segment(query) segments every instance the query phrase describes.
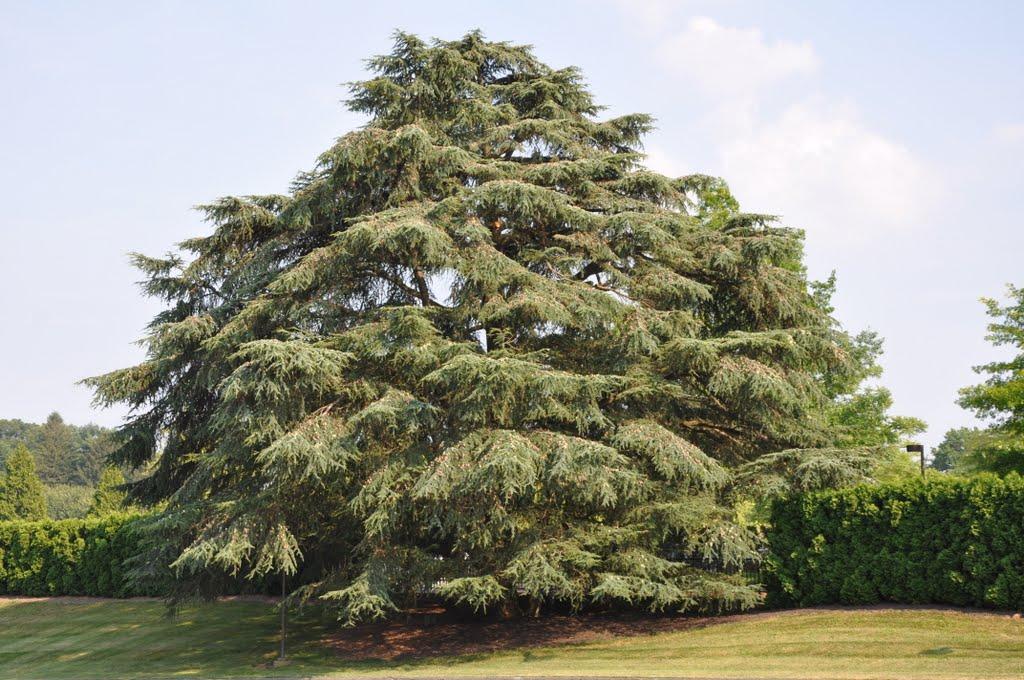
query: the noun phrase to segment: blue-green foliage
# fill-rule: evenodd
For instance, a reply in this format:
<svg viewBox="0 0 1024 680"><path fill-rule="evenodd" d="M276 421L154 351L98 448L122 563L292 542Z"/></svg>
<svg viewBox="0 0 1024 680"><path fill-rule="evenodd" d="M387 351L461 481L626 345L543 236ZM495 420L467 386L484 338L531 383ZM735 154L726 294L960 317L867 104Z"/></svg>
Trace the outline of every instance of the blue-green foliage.
<svg viewBox="0 0 1024 680"><path fill-rule="evenodd" d="M0 521L0 594L32 596L77 595L123 597L158 594L128 580L126 561L139 553L138 514L112 514L97 518L33 521Z"/></svg>
<svg viewBox="0 0 1024 680"><path fill-rule="evenodd" d="M771 553L767 563L769 602L776 605L863 604L883 602L928 603L1020 609L1024 607L1024 478L1012 475L1002 479L990 475L966 479L934 478L795 495L774 502L768 536Z"/></svg>

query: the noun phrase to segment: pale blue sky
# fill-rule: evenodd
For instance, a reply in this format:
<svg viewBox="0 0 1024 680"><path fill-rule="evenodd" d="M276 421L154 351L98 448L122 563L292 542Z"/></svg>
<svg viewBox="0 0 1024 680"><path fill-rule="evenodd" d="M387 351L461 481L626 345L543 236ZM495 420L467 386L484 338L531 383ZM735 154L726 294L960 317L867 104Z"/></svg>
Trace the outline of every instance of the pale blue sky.
<svg viewBox="0 0 1024 680"><path fill-rule="evenodd" d="M958 388L977 380L970 367L995 356L983 339L985 319L978 296L1001 294L1006 282L1024 283L1024 239L1019 204L1024 184L1024 47L1024 3L800 2L478 2L0 2L0 198L0 311L0 416L39 421L56 408L71 422L118 423L122 412L91 410L89 393L74 381L140 360L136 339L157 307L138 295L126 252L163 253L178 241L207 230L190 207L221 195L279 192L335 138L361 123L343 108L341 83L363 77L363 58L388 50L393 29L452 39L477 26L493 39L529 42L550 65L579 65L610 114L641 110L656 115L660 129L647 140L651 166L672 173L705 172L725 176L747 209L778 214L805 231L811 275L839 274L838 316L850 329L873 328L886 337L885 378L901 413L923 417L931 426L925 443L936 444L946 428L973 421L954 404Z"/></svg>

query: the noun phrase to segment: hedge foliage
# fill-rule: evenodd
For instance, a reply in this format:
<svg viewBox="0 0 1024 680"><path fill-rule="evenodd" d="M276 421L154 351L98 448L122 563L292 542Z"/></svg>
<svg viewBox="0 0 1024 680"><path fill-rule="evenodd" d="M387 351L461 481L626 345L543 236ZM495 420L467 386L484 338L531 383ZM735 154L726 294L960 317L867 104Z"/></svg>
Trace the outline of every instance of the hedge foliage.
<svg viewBox="0 0 1024 680"><path fill-rule="evenodd" d="M114 514L96 518L32 521L0 521L0 594L32 596L81 595L121 597L158 594L144 591L140 586L128 583L126 560L139 553L138 514Z"/></svg>
<svg viewBox="0 0 1024 680"><path fill-rule="evenodd" d="M1002 479L992 476L963 479L941 477L788 496L773 503L767 538L770 549L764 573L771 605L866 604L884 602L927 603L1024 609L1024 478L1012 475ZM126 563L140 553L142 515L125 513L82 519L0 522L0 595L84 595L121 597L165 594L155 580L150 586L128 581Z"/></svg>
<svg viewBox="0 0 1024 680"><path fill-rule="evenodd" d="M992 476L963 479L939 477L797 495L776 501L772 506L766 579L770 605L864 604L883 602L943 604L1024 609L1024 478L1014 475L1002 479Z"/></svg>

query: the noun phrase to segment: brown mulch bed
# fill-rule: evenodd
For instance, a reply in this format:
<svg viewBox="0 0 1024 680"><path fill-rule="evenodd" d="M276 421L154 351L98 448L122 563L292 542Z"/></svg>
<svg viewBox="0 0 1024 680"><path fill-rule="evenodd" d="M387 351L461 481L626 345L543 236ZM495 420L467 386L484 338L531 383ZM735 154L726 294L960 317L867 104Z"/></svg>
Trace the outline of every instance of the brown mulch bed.
<svg viewBox="0 0 1024 680"><path fill-rule="evenodd" d="M333 631L321 641L324 645L348 660L383 660L388 661L482 654L507 650L582 643L618 637L636 636L691 629L733 620L738 616L703 617L683 616L646 616L616 617L581 614L573 616L551 616L494 622L464 621L448 619L442 609L428 612L419 612L412 620L361 625L357 627Z"/></svg>

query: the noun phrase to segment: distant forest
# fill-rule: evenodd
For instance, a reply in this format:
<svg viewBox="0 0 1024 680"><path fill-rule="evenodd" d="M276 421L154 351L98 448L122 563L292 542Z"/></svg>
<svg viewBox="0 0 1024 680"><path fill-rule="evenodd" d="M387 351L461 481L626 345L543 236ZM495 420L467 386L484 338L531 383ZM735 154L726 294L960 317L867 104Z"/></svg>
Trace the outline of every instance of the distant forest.
<svg viewBox="0 0 1024 680"><path fill-rule="evenodd" d="M67 424L59 414L54 411L42 425L18 420L0 420L0 465L19 443L24 443L34 456L38 475L45 485L63 484L81 486L95 486L105 465L106 457L113 448L112 430L92 424L81 426Z"/></svg>
<svg viewBox="0 0 1024 680"><path fill-rule="evenodd" d="M6 459L18 445L24 444L33 455L37 474L44 485L49 517L56 519L82 516L88 508L108 455L113 448L112 430L92 424L81 426L67 424L59 414L54 411L43 424L30 423L15 419L0 420L0 470L2 470Z"/></svg>

